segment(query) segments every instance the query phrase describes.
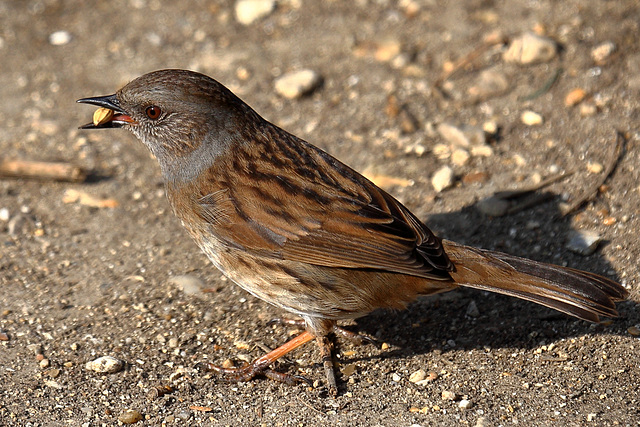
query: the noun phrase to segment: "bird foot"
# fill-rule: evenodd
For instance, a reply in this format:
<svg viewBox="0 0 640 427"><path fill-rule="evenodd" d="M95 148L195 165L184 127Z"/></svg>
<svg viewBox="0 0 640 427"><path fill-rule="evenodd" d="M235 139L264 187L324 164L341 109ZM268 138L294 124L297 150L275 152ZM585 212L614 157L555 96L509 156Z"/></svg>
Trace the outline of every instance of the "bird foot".
<svg viewBox="0 0 640 427"><path fill-rule="evenodd" d="M242 366L235 368L227 368L221 367L209 362L200 362L195 367L204 372L213 372L217 374L226 381L233 382L246 382L256 377L261 375L269 379L289 385L295 385L301 383L305 383L311 386L312 384L310 380L302 376L278 372L259 362L260 359L257 360L250 364L245 362Z"/></svg>
<svg viewBox="0 0 640 427"><path fill-rule="evenodd" d="M314 335L306 331L288 342L257 359L250 364L246 363L242 366L237 368L224 368L208 362L201 362L196 365L197 368L207 372L214 372L221 375L225 380L235 382L247 382L260 374L270 379L292 385L302 382L310 384L309 380L301 376L287 374L274 371L270 367L276 360L298 347L314 339Z"/></svg>

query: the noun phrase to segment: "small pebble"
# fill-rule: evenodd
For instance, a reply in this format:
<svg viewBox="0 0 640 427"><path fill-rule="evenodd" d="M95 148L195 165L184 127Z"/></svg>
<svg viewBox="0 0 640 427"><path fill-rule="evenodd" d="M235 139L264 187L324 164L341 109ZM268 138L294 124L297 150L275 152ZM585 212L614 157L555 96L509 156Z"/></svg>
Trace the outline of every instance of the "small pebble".
<svg viewBox="0 0 640 427"><path fill-rule="evenodd" d="M476 146L472 146L471 149L471 155L474 157L491 157L493 154L493 148L489 145L478 145Z"/></svg>
<svg viewBox="0 0 640 427"><path fill-rule="evenodd" d="M591 52L591 56L596 64L601 64L605 62L611 55L616 49L616 44L610 41L608 41L600 44L594 48Z"/></svg>
<svg viewBox="0 0 640 427"><path fill-rule="evenodd" d="M597 112L597 107L594 103L590 102L586 102L581 104L580 103L580 108L579 112L582 117L589 117L595 115Z"/></svg>
<svg viewBox="0 0 640 427"><path fill-rule="evenodd" d="M633 327L629 327L627 331L630 335L635 336L640 336L640 328L637 326L631 326Z"/></svg>
<svg viewBox="0 0 640 427"><path fill-rule="evenodd" d="M441 137L453 146L461 147L465 148L470 146L471 144L469 140L463 131L459 128L451 124L447 123L442 123L438 125L437 130Z"/></svg>
<svg viewBox="0 0 640 427"><path fill-rule="evenodd" d="M588 162L587 165L587 169L590 173L597 174L601 173L603 171L604 167L601 163L597 162Z"/></svg>
<svg viewBox="0 0 640 427"><path fill-rule="evenodd" d="M202 290L205 286L204 282L197 277L193 275L180 275L172 277L167 282L176 286L183 292L187 295L194 295L202 293Z"/></svg>
<svg viewBox="0 0 640 427"><path fill-rule="evenodd" d="M392 381L396 382L400 382L401 380L401 376L399 374L395 373L392 376Z"/></svg>
<svg viewBox="0 0 640 427"><path fill-rule="evenodd" d="M518 154L514 154L513 156L513 160L517 166L521 166L519 167L525 166L527 165L527 161L522 155Z"/></svg>
<svg viewBox="0 0 640 427"><path fill-rule="evenodd" d="M427 374L423 369L419 369L411 374L408 380L412 383L416 383L425 379L427 375Z"/></svg>
<svg viewBox="0 0 640 427"><path fill-rule="evenodd" d="M185 410L183 410L176 413L176 418L177 418L184 422L189 420L189 419L191 416L191 414Z"/></svg>
<svg viewBox="0 0 640 427"><path fill-rule="evenodd" d="M453 182L454 174L452 168L448 166L443 166L442 168L435 172L433 176L431 181L432 185L436 192L440 192L452 186Z"/></svg>
<svg viewBox="0 0 640 427"><path fill-rule="evenodd" d="M139 411L130 409L127 409L125 412L118 416L118 420L124 424L133 424L143 419L142 415Z"/></svg>
<svg viewBox="0 0 640 427"><path fill-rule="evenodd" d="M488 122L484 122L482 127L484 132L490 135L495 135L498 133L499 127L497 122L493 121L486 121Z"/></svg>
<svg viewBox="0 0 640 427"><path fill-rule="evenodd" d="M444 392L443 390L441 396L443 400L456 400L457 396L457 394L456 393L451 391L445 390Z"/></svg>
<svg viewBox="0 0 640 427"><path fill-rule="evenodd" d="M177 348L179 344L179 342L177 338L173 337L171 338L170 338L168 343L170 348Z"/></svg>
<svg viewBox="0 0 640 427"><path fill-rule="evenodd" d="M521 115L521 120L525 125L530 126L540 125L542 124L544 120L542 116L542 115L530 110L526 110L528 111L524 111Z"/></svg>
<svg viewBox="0 0 640 427"><path fill-rule="evenodd" d="M471 301L468 306L466 312L467 315L473 318L476 318L480 316L480 314L479 310L475 301Z"/></svg>
<svg viewBox="0 0 640 427"><path fill-rule="evenodd" d="M52 45L57 46L64 45L70 42L72 37L70 33L66 31L62 30L61 31L57 31L49 35L49 43Z"/></svg>
<svg viewBox="0 0 640 427"><path fill-rule="evenodd" d="M458 166L462 166L466 164L470 158L470 155L468 151L464 149L460 148L458 148L453 151L451 155L451 161L454 165Z"/></svg>
<svg viewBox="0 0 640 427"><path fill-rule="evenodd" d="M557 52L557 45L553 40L533 33L528 32L512 40L510 45L503 55L503 59L508 62L523 64L529 64L547 62L554 58Z"/></svg>
<svg viewBox="0 0 640 427"><path fill-rule="evenodd" d="M235 4L235 13L237 21L244 25L249 25L258 20L269 15L275 10L276 4L276 0L238 0Z"/></svg>
<svg viewBox="0 0 640 427"><path fill-rule="evenodd" d="M439 159L441 160L445 160L451 157L451 148L448 144L438 143L433 146L432 149L433 154Z"/></svg>
<svg viewBox="0 0 640 427"><path fill-rule="evenodd" d="M16 237L21 234L25 234L34 227L33 221L30 217L26 215L21 213L14 216L8 221L7 226L7 231L10 236Z"/></svg>
<svg viewBox="0 0 640 427"><path fill-rule="evenodd" d="M583 101L587 95L586 91L581 88L575 88L566 94L564 102L567 107L571 107L576 105Z"/></svg>
<svg viewBox="0 0 640 427"><path fill-rule="evenodd" d="M466 399L462 399L459 403L458 406L462 409L470 409L473 405L473 404L470 400Z"/></svg>
<svg viewBox="0 0 640 427"><path fill-rule="evenodd" d="M480 212L488 216L494 217L498 217L506 214L510 207L510 203L503 199L496 197L492 196L481 200L476 203L475 206Z"/></svg>
<svg viewBox="0 0 640 427"><path fill-rule="evenodd" d="M341 369L341 372L342 376L347 377L351 376L356 370L356 365L354 364L348 364Z"/></svg>
<svg viewBox="0 0 640 427"><path fill-rule="evenodd" d="M472 172L468 174L467 174L462 177L462 182L466 184L482 183L486 182L489 178L488 174L484 172Z"/></svg>
<svg viewBox="0 0 640 427"><path fill-rule="evenodd" d="M275 90L282 96L289 99L294 99L310 93L321 85L322 79L318 73L309 69L305 69L299 71L291 72L283 75L275 81Z"/></svg>
<svg viewBox="0 0 640 427"><path fill-rule="evenodd" d="M35 355L42 354L42 347L40 344L34 343L36 344L31 344L27 345L27 348Z"/></svg>
<svg viewBox="0 0 640 427"><path fill-rule="evenodd" d="M46 368L50 366L50 362L49 359L45 358L41 360L40 359L39 366L42 368Z"/></svg>
<svg viewBox="0 0 640 427"><path fill-rule="evenodd" d="M441 137L454 147L467 148L473 145L480 146L486 144L486 138L484 130L478 127L473 126L457 127L448 123L442 123L436 128Z"/></svg>
<svg viewBox="0 0 640 427"><path fill-rule="evenodd" d="M374 54L374 58L378 61L382 62L386 62L391 60L397 56L401 51L401 44L399 40L393 39L386 39L378 44Z"/></svg>
<svg viewBox="0 0 640 427"><path fill-rule="evenodd" d="M602 240L601 236L597 232L588 230L574 230L569 233L568 237L568 241L566 245L567 249L575 253L585 256L593 254Z"/></svg>
<svg viewBox="0 0 640 427"><path fill-rule="evenodd" d="M421 10L421 6L419 2L414 0L400 0L398 3L399 7L403 9L405 14L409 18L415 17Z"/></svg>
<svg viewBox="0 0 640 427"><path fill-rule="evenodd" d="M62 389L65 387L63 385L56 381L47 379L43 381L45 385L46 385L51 388L58 390Z"/></svg>
<svg viewBox="0 0 640 427"><path fill-rule="evenodd" d="M92 371L99 373L116 373L120 371L124 368L124 362L121 360L111 356L103 356L91 361L86 363L85 368Z"/></svg>
<svg viewBox="0 0 640 427"><path fill-rule="evenodd" d="M52 378L57 378L60 374L60 369L55 368L53 369L49 369L51 370L47 371L47 375Z"/></svg>
<svg viewBox="0 0 640 427"><path fill-rule="evenodd" d="M7 221L10 219L10 214L8 209L6 208L0 208L0 221L6 222Z"/></svg>
<svg viewBox="0 0 640 427"><path fill-rule="evenodd" d="M468 93L472 99L479 101L488 99L492 97L498 96L506 92L509 88L509 81L504 73L494 68L491 68L480 73L474 84L468 89Z"/></svg>

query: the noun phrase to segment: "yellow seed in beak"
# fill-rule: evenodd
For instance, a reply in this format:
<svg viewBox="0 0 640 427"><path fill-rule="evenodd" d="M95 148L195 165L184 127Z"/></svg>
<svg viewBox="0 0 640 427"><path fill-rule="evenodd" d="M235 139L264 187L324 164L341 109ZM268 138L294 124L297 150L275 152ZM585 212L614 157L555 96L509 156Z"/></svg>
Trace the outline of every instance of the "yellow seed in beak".
<svg viewBox="0 0 640 427"><path fill-rule="evenodd" d="M107 108L101 107L94 112L93 117L93 124L96 126L103 124L107 122L112 118L114 114L113 110Z"/></svg>

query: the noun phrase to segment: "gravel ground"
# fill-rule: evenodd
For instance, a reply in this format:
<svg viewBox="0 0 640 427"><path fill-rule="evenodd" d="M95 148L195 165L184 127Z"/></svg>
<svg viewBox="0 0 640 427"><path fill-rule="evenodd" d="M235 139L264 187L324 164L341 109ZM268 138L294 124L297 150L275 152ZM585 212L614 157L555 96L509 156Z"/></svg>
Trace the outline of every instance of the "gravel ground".
<svg viewBox="0 0 640 427"><path fill-rule="evenodd" d="M640 425L639 285L640 171L639 133L640 53L638 42L640 8L637 1L481 1L437 2L432 0L258 1L266 8L263 17L245 13L234 1L113 0L108 2L0 0L0 160L63 161L89 170L88 180L81 182L0 178L0 425L65 425L97 426L136 422L140 425L474 425ZM372 336L381 344L358 346L337 340L341 395L327 397L317 349L311 344L292 353L277 369L307 376L315 386L288 386L263 379L232 385L194 371L197 361L249 360L284 342L294 331L267 322L281 313L224 280L188 238L166 203L158 168L143 146L125 131L80 131L76 127L91 120L92 108L73 103L80 97L109 94L138 75L160 68L188 68L206 73L228 86L266 118L325 149L385 187L436 230L449 239L617 277L631 292L630 300L619 305L621 317L595 326L526 302L477 291L459 291L418 301L403 312L379 311L345 326ZM500 190L524 188L561 173L571 174L545 188L553 197L506 216L490 217L478 211L476 203ZM282 90L277 79L299 70L311 70L320 79L302 95ZM598 234L603 240L593 255L578 255L566 247L574 229ZM85 365L105 355L124 363L112 373L95 372L106 365ZM561 208L587 191L591 197L573 215L561 216ZM541 51L512 56L514 42L541 42ZM610 164L616 166L604 185L598 186ZM435 172L447 166L451 172L432 181ZM621 157L615 161L616 141L624 143Z"/></svg>

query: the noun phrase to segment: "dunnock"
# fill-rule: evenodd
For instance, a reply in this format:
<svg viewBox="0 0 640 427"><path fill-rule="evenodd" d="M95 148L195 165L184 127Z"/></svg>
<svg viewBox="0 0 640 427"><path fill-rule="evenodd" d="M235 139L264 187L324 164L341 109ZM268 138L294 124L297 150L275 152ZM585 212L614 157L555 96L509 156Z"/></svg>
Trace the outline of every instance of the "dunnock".
<svg viewBox="0 0 640 427"><path fill-rule="evenodd" d="M452 290L460 286L487 290L530 300L588 321L598 321L600 316L617 316L615 301L624 300L628 291L610 279L588 272L546 264L502 253L469 247L441 239L393 197L331 155L268 122L220 83L202 74L183 70L161 70L138 77L113 95L81 99L77 102L101 106L92 123L82 127L86 129L120 127L130 130L157 157L173 211L212 263L245 291L303 318L307 331L246 367L231 369L207 366L236 380L247 380L258 374L292 382L292 378L268 368L280 356L315 338L321 349L330 394L337 393L328 334L336 329L337 320L363 316L377 308L402 308L418 296Z"/></svg>

